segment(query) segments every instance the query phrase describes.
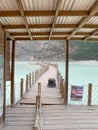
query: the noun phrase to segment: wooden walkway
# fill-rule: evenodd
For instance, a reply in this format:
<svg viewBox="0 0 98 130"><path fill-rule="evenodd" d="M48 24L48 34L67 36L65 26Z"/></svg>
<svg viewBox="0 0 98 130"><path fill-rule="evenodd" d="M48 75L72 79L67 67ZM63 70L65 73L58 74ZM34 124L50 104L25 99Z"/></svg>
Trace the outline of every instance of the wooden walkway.
<svg viewBox="0 0 98 130"><path fill-rule="evenodd" d="M41 77L36 84L32 86L32 87L24 96L15 107L11 108L7 108L6 113L6 118L5 123L2 129L0 129L1 130L30 130L34 127L36 110L36 105L35 107L36 101L36 97L38 93L38 84L40 81L42 90L41 89L42 110L42 114L43 130L98 130L98 107L92 106L91 107L85 106L65 106L63 103L58 85L57 86L56 88L51 88L47 87L47 83L49 78L53 77L53 78L57 79L57 72L55 68L54 67L50 67L48 71L41 76Z"/></svg>

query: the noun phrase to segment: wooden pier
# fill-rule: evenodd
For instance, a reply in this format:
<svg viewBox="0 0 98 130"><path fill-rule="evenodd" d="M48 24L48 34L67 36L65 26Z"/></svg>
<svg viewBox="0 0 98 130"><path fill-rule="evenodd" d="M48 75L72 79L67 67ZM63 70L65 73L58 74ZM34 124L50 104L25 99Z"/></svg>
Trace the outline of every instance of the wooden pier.
<svg viewBox="0 0 98 130"><path fill-rule="evenodd" d="M31 88L25 94L19 101L18 104L12 107L7 107L6 110L6 116L5 121L1 129L0 130L98 130L98 117L95 115L98 115L98 107L92 106L68 106L64 105L64 101L62 99L62 95L60 92L60 86L58 85L57 78L57 69L54 67L50 66L47 72L45 72ZM41 115L40 113L41 119L38 121L40 121L41 127L38 126L37 118L36 103L36 97L38 94L39 93L40 93L41 101ZM48 79L52 77L55 78L57 86L55 88L51 88L47 87ZM38 86L40 82L41 89L41 93L39 88L39 90L38 91Z"/></svg>

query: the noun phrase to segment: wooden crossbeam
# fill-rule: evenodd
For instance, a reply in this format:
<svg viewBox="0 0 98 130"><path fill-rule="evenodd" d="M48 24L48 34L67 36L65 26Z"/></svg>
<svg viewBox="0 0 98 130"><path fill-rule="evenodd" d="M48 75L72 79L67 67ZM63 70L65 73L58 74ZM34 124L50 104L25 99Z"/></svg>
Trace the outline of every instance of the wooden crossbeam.
<svg viewBox="0 0 98 130"><path fill-rule="evenodd" d="M49 40L49 38L47 37L35 37L37 38L33 38L33 40ZM51 40L66 40L66 38L64 37L51 37ZM29 41L31 39L29 37L25 38L21 37L19 38L15 38L15 40L20 40L18 41L24 40ZM85 39L77 37L73 37L69 40L82 40L83 41ZM92 38L88 39L88 41L94 41L98 42L98 38Z"/></svg>
<svg viewBox="0 0 98 130"><path fill-rule="evenodd" d="M28 24L29 28L51 28L52 26L52 24L29 24L29 26ZM57 24L56 23L55 28L76 28L78 26L75 24ZM3 25L3 28L6 29L24 29L25 27L25 25Z"/></svg>
<svg viewBox="0 0 98 130"><path fill-rule="evenodd" d="M89 36L85 37L84 40L87 40L93 36L96 36L94 35L98 36L98 29L96 29L96 30L92 32Z"/></svg>
<svg viewBox="0 0 98 130"><path fill-rule="evenodd" d="M46 16L54 16L55 14L55 9L54 11L40 10L38 11L24 11L24 16L27 17L31 17ZM61 10L60 10L58 14L58 16L88 16L89 12L84 10L76 10L78 11L75 10L69 11L65 10L67 11L63 10L65 11ZM20 11L16 10L17 11L12 10L10 11L0 11L0 17L21 17L21 15ZM95 16L98 16L98 13L96 13Z"/></svg>
<svg viewBox="0 0 98 130"><path fill-rule="evenodd" d="M33 40L49 40L49 37L34 37ZM65 40L65 37L52 37L51 40ZM21 37L19 38L15 38L15 40L30 40L30 38L29 37L25 38Z"/></svg>
<svg viewBox="0 0 98 130"><path fill-rule="evenodd" d="M32 40L32 36L30 30L28 26L28 23L26 18L24 14L24 11L21 0L16 0L18 8L19 8L20 12L25 24L26 28L27 31L29 35L31 40Z"/></svg>
<svg viewBox="0 0 98 130"><path fill-rule="evenodd" d="M77 37L73 37L69 40L76 40L81 41L82 39L82 43L84 41L85 43L84 38ZM93 41L98 42L98 38L89 38L91 39L87 39L87 41ZM67 38L66 37L66 39L67 39Z"/></svg>
<svg viewBox="0 0 98 130"><path fill-rule="evenodd" d="M24 11L24 16L27 17L31 17L46 16L54 16L55 14L55 10L51 11L44 10L40 10L38 11ZM89 11L81 10L70 10L72 11L64 10L60 10L58 14L58 16L88 16L89 15ZM11 10L9 11L0 11L0 17L21 17L21 15L20 11L16 10ZM94 13L94 16L98 16L98 11L95 15Z"/></svg>
<svg viewBox="0 0 98 130"><path fill-rule="evenodd" d="M32 28L36 29L34 28L40 28L38 29L44 28L42 29L47 28L51 28L52 26L52 24L29 24L28 27L32 29ZM2 28L5 29L26 29L25 25L21 24L22 25L2 25ZM55 24L54 28L77 28L78 26L78 24ZM83 28L95 29L93 28L97 29L98 28L98 24L87 24L82 27Z"/></svg>
<svg viewBox="0 0 98 130"><path fill-rule="evenodd" d="M58 0L57 3L55 14L53 21L51 31L50 29L49 41L51 38L51 36L56 23L57 17L59 13L60 8L61 6L62 0Z"/></svg>
<svg viewBox="0 0 98 130"><path fill-rule="evenodd" d="M13 36L28 36L28 33L26 32L17 32L15 33L11 32L10 35ZM49 35L50 32L31 32L31 35L36 36ZM70 35L72 33L70 32L52 32L52 35ZM78 32L74 35L84 35L85 36L86 35L87 36L92 34L93 33L85 32ZM97 35L98 37L98 34L96 34Z"/></svg>
<svg viewBox="0 0 98 130"><path fill-rule="evenodd" d="M8 37L12 39L13 41L14 39L14 38L10 36L9 32L7 30L3 28L2 24L0 22L0 29L2 29L5 33L6 31L6 37Z"/></svg>
<svg viewBox="0 0 98 130"><path fill-rule="evenodd" d="M47 37L34 37L33 40L49 40L49 38ZM64 37L51 37L51 40L66 40L66 38ZM31 39L29 37L23 38L25 37L17 37L19 38L15 38L15 40L27 40L27 41ZM83 40L83 38L72 38L72 40Z"/></svg>
<svg viewBox="0 0 98 130"><path fill-rule="evenodd" d="M72 39L70 38L74 36L73 35L81 29L91 17L95 15L98 11L98 0L96 0L96 1L89 11L89 15L87 17L83 17L78 24L78 27L72 31L70 37L69 35L68 39Z"/></svg>

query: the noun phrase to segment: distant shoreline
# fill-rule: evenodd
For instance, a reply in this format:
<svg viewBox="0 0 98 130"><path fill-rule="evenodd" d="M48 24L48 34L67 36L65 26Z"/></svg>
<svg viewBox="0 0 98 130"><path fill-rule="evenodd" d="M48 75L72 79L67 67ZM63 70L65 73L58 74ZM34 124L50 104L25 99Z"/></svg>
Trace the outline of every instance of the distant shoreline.
<svg viewBox="0 0 98 130"><path fill-rule="evenodd" d="M98 65L98 61L94 60L89 60L87 61L70 61L69 63L74 64L78 64L91 65Z"/></svg>
<svg viewBox="0 0 98 130"><path fill-rule="evenodd" d="M70 64L78 64L91 65L98 65L98 61L94 60L89 60L85 61L69 61ZM41 62L39 61L16 61L16 63L28 63L32 65L38 65L43 63ZM49 63L64 63L66 61L60 61L52 62L52 61ZM48 62L49 61L46 62L47 64ZM44 61L43 64L44 63L45 63Z"/></svg>

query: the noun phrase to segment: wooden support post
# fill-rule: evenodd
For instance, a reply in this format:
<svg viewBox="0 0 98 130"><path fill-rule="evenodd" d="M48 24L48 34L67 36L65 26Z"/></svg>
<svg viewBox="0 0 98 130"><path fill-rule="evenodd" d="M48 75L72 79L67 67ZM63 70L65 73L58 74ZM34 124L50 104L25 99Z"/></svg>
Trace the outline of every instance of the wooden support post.
<svg viewBox="0 0 98 130"><path fill-rule="evenodd" d="M62 78L61 80L61 95L63 99L63 89Z"/></svg>
<svg viewBox="0 0 98 130"><path fill-rule="evenodd" d="M41 83L38 83L38 95L42 96L41 95Z"/></svg>
<svg viewBox="0 0 98 130"><path fill-rule="evenodd" d="M3 111L3 122L5 120L6 112L5 114L6 110L6 65L5 67L6 62L5 57L6 59L6 32L4 32L4 98Z"/></svg>
<svg viewBox="0 0 98 130"><path fill-rule="evenodd" d="M15 97L14 84L14 75L15 61L15 40L13 40L12 43L12 58L11 71L11 105L12 107L15 103Z"/></svg>
<svg viewBox="0 0 98 130"><path fill-rule="evenodd" d="M60 94L62 91L61 87L62 85L62 75L60 78Z"/></svg>
<svg viewBox="0 0 98 130"><path fill-rule="evenodd" d="M23 97L23 77L20 82L20 97Z"/></svg>
<svg viewBox="0 0 98 130"><path fill-rule="evenodd" d="M65 106L67 101L69 99L67 98L66 97L66 85L65 87L66 84L64 80L64 102Z"/></svg>
<svg viewBox="0 0 98 130"><path fill-rule="evenodd" d="M65 92L64 86L65 88L64 83L64 79L61 79L60 87L61 87L60 91L61 91L62 98L64 98Z"/></svg>
<svg viewBox="0 0 98 130"><path fill-rule="evenodd" d="M31 73L29 73L29 88L31 88L31 83L32 85L31 80Z"/></svg>
<svg viewBox="0 0 98 130"><path fill-rule="evenodd" d="M34 84L35 82L35 70L34 72Z"/></svg>
<svg viewBox="0 0 98 130"><path fill-rule="evenodd" d="M34 83L34 72L32 72L32 86Z"/></svg>
<svg viewBox="0 0 98 130"><path fill-rule="evenodd" d="M41 68L41 77L42 75L42 66Z"/></svg>
<svg viewBox="0 0 98 130"><path fill-rule="evenodd" d="M39 68L38 70L38 80L39 78Z"/></svg>
<svg viewBox="0 0 98 130"><path fill-rule="evenodd" d="M37 81L38 79L38 69L37 71Z"/></svg>
<svg viewBox="0 0 98 130"><path fill-rule="evenodd" d="M37 69L36 71L36 82L37 80Z"/></svg>
<svg viewBox="0 0 98 130"><path fill-rule="evenodd" d="M41 75L40 74L40 68L39 71L39 79Z"/></svg>
<svg viewBox="0 0 98 130"><path fill-rule="evenodd" d="M40 70L38 68L38 80L40 76Z"/></svg>
<svg viewBox="0 0 98 130"><path fill-rule="evenodd" d="M57 77L58 87L59 85L59 72L57 68Z"/></svg>
<svg viewBox="0 0 98 130"><path fill-rule="evenodd" d="M37 75L37 71L35 71L35 83L37 79L37 77L36 79Z"/></svg>
<svg viewBox="0 0 98 130"><path fill-rule="evenodd" d="M65 96L65 88L64 79L62 79L62 97L64 100Z"/></svg>
<svg viewBox="0 0 98 130"><path fill-rule="evenodd" d="M88 106L91 106L92 94L92 85L93 84L89 83L88 88Z"/></svg>
<svg viewBox="0 0 98 130"><path fill-rule="evenodd" d="M68 105L68 74L69 60L69 42L70 41L66 40L66 62L65 69L66 67L65 72L65 82L66 80L65 85L65 93L66 97L65 104Z"/></svg>
<svg viewBox="0 0 98 130"><path fill-rule="evenodd" d="M37 71L37 81L38 79L38 69Z"/></svg>
<svg viewBox="0 0 98 130"><path fill-rule="evenodd" d="M40 95L36 96L36 110L40 109L40 96L38 96Z"/></svg>
<svg viewBox="0 0 98 130"><path fill-rule="evenodd" d="M26 75L26 91L28 91L28 84L29 86L28 81L28 75Z"/></svg>

